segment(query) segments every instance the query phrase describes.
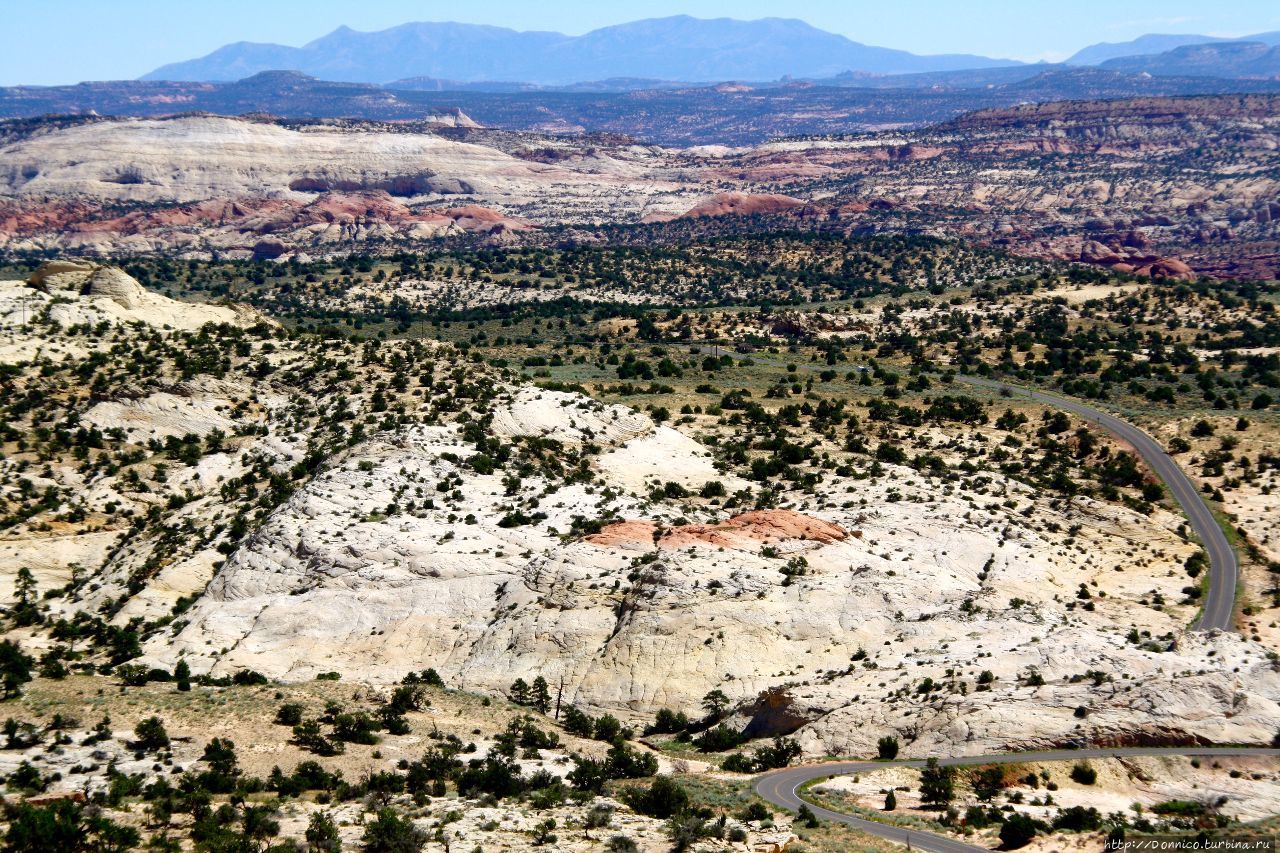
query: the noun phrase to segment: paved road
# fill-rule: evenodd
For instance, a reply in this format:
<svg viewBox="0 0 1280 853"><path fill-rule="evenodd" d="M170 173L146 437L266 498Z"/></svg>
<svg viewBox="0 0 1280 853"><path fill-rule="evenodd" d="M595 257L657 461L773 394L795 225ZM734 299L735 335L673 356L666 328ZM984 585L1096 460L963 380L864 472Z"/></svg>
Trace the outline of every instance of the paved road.
<svg viewBox="0 0 1280 853"><path fill-rule="evenodd" d="M1138 454L1163 481L1186 515L1193 529L1203 544L1210 560L1209 587L1201 614L1194 627L1203 630L1217 629L1226 631L1233 630L1234 599L1238 580L1238 567L1235 553L1212 513L1189 478L1160 445L1146 433L1130 423L1072 398L1025 388L979 377L956 375L956 381L976 386L1010 391L1071 413L1105 429L1132 446Z"/></svg>
<svg viewBox="0 0 1280 853"><path fill-rule="evenodd" d="M873 835L933 853L976 853L987 849L949 837L914 829L908 829L829 810L803 800L797 792L799 787L815 779L863 772L889 766L923 767L925 760L903 760L894 762L858 761L809 765L775 771L756 778L753 790L766 801L791 811L798 810L803 801L821 819L845 824ZM998 763L1029 762L1154 755L1219 756L1246 755L1280 756L1280 749L1215 747L1133 747L1129 748L1096 748L1073 750L1053 750L989 756L969 756L939 759L939 764L953 766L980 765Z"/></svg>

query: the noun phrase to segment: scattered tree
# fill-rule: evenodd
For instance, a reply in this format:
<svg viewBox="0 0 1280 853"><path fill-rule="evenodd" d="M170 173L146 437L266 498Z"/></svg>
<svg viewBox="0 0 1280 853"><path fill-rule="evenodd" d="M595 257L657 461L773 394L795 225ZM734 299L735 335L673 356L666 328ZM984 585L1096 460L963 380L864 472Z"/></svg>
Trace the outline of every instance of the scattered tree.
<svg viewBox="0 0 1280 853"><path fill-rule="evenodd" d="M939 765L937 758L930 758L921 773L921 799L924 803L939 808L944 808L950 804L954 798L954 767Z"/></svg>

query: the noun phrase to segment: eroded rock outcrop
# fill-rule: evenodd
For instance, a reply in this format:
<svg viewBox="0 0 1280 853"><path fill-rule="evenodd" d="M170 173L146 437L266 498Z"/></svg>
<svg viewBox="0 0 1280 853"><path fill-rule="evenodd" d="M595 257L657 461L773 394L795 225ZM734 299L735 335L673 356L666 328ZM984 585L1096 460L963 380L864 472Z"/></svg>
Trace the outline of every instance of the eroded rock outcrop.
<svg viewBox="0 0 1280 853"><path fill-rule="evenodd" d="M76 260L53 260L42 264L25 282L14 280L0 281L0 323L10 326L23 326L26 320L44 312L53 320L64 326L81 324L141 322L152 326L192 330L210 322L247 326L270 321L258 312L243 305L229 306L182 302L147 290L134 278L118 267ZM39 347L39 339L12 343L2 358L15 357Z"/></svg>

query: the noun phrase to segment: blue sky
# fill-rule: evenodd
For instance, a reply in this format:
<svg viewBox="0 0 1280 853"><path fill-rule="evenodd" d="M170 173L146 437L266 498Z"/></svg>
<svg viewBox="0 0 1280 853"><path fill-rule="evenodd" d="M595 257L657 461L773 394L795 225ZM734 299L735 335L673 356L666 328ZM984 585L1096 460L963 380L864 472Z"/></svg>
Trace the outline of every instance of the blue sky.
<svg viewBox="0 0 1280 853"><path fill-rule="evenodd" d="M166 63L200 56L226 43L242 40L300 45L345 24L359 30L375 30L410 21L448 20L577 34L598 27L646 17L686 14L702 17L794 17L861 42L923 53L966 52L1028 60L1064 58L1079 48L1100 41L1123 41L1148 32L1189 33L1231 36L1280 29L1280 4L1273 0L1232 0L1215 2L1175 0L875 0L579 0L492 0L464 3L435 0L69 0L0 0L0 85L71 83L86 80L133 78Z"/></svg>

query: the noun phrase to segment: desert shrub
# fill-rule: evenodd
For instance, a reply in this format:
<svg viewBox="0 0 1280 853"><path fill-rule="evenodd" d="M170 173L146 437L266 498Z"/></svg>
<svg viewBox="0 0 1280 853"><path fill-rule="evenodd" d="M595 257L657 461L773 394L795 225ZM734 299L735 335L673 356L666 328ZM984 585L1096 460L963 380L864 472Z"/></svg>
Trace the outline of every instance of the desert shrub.
<svg viewBox="0 0 1280 853"><path fill-rule="evenodd" d="M612 742L622 737L623 729L620 721L615 717L609 714L605 714L594 720L593 736L597 741Z"/></svg>
<svg viewBox="0 0 1280 853"><path fill-rule="evenodd" d="M31 656L24 653L18 643L8 640L1 640L0 645L0 681L3 685L3 699L11 698L21 694L21 685L31 680L31 671L35 661Z"/></svg>
<svg viewBox="0 0 1280 853"><path fill-rule="evenodd" d="M266 676L256 671L255 670L240 670L233 674L231 681L234 686L254 686L267 685L269 681Z"/></svg>
<svg viewBox="0 0 1280 853"><path fill-rule="evenodd" d="M140 834L136 829L118 824L99 814L87 814L84 807L70 800L63 799L45 806L37 806L21 803L12 808L7 815L9 826L5 836L4 850L10 853L47 853L52 850L64 853L88 853L92 851L124 851L134 849L140 842Z"/></svg>
<svg viewBox="0 0 1280 853"><path fill-rule="evenodd" d="M1055 816L1052 824L1054 828L1077 832L1094 831L1100 828L1102 818L1096 808L1088 808L1081 806L1073 806L1062 810Z"/></svg>
<svg viewBox="0 0 1280 853"><path fill-rule="evenodd" d="M976 797L983 802L991 802L1000 792L1004 787L1004 770L998 767L987 767L977 770L971 777L971 786Z"/></svg>
<svg viewBox="0 0 1280 853"><path fill-rule="evenodd" d="M718 752L732 749L740 745L744 740L742 734L722 723L693 739L693 745L701 752Z"/></svg>
<svg viewBox="0 0 1280 853"><path fill-rule="evenodd" d="M337 714L333 722L333 738L341 742L371 745L378 743L378 738L375 733L379 724L370 716L363 712Z"/></svg>
<svg viewBox="0 0 1280 853"><path fill-rule="evenodd" d="M954 778L955 772L953 767L940 765L936 758L930 758L921 773L921 800L925 803L935 807L943 807L949 804L954 798Z"/></svg>
<svg viewBox="0 0 1280 853"><path fill-rule="evenodd" d="M611 825L613 814L613 807L606 805L596 805L591 808L584 820L584 828L588 829L603 828Z"/></svg>
<svg viewBox="0 0 1280 853"><path fill-rule="evenodd" d="M642 753L628 746L623 741L619 740L612 745L607 754L605 764L606 770L611 778L637 778L651 776L658 772L658 763L656 757L650 753Z"/></svg>
<svg viewBox="0 0 1280 853"><path fill-rule="evenodd" d="M460 796L467 797L476 794L489 794L499 799L520 794L526 789L526 783L514 762L497 755L490 755L483 759L473 759L465 770L457 776L457 785Z"/></svg>
<svg viewBox="0 0 1280 853"><path fill-rule="evenodd" d="M1009 850L1018 849L1027 845L1033 840L1038 831L1037 823L1031 818L1019 812L1014 812L1005 821L1000 828L999 835L1002 849Z"/></svg>
<svg viewBox="0 0 1280 853"><path fill-rule="evenodd" d="M1070 773L1070 777L1074 782L1084 785L1091 785L1095 784L1097 777L1097 773L1095 769L1086 763L1080 762L1073 765Z"/></svg>
<svg viewBox="0 0 1280 853"><path fill-rule="evenodd" d="M43 777L39 770L27 760L23 760L16 769L5 778L5 784L10 790L29 792L43 792L48 786L50 781Z"/></svg>
<svg viewBox="0 0 1280 853"><path fill-rule="evenodd" d="M683 853L694 848L698 842L711 835L705 819L698 815L682 814L673 817L669 820L666 829L672 844L672 853Z"/></svg>
<svg viewBox="0 0 1280 853"><path fill-rule="evenodd" d="M410 673L403 678L402 683L407 685L420 684L432 687L444 688L444 681L434 668L429 668L417 673Z"/></svg>
<svg viewBox="0 0 1280 853"><path fill-rule="evenodd" d="M614 835L609 840L606 845L607 850L611 853L636 853L639 849L637 844L634 840L627 836L621 835Z"/></svg>
<svg viewBox="0 0 1280 853"><path fill-rule="evenodd" d="M416 853L422 849L428 838L427 833L416 827L412 821L402 817L393 809L388 807L378 811L375 819L366 824L362 842L364 853Z"/></svg>
<svg viewBox="0 0 1280 853"><path fill-rule="evenodd" d="M298 703L287 703L280 706L276 713L273 722L278 725L295 726L301 723L303 718L303 706Z"/></svg>
<svg viewBox="0 0 1280 853"><path fill-rule="evenodd" d="M583 738L592 738L595 728L595 721L588 715L574 707L570 706L563 711L562 718L562 725L567 732Z"/></svg>
<svg viewBox="0 0 1280 853"><path fill-rule="evenodd" d="M304 720L293 728L293 736L290 742L310 752L323 757L338 755L345 751L345 745L324 735L319 720Z"/></svg>
<svg viewBox="0 0 1280 853"><path fill-rule="evenodd" d="M1155 814L1175 816L1197 816L1205 813L1205 805L1199 802L1182 800L1171 800L1155 804L1151 809Z"/></svg>
<svg viewBox="0 0 1280 853"><path fill-rule="evenodd" d="M201 761L207 763L208 769L199 775L198 779L200 786L212 793L228 793L234 790L241 775L234 742L228 739L215 738L205 745Z"/></svg>
<svg viewBox="0 0 1280 853"><path fill-rule="evenodd" d="M425 693L421 687L416 685L402 685L395 688L389 701L387 707L391 709L397 714L402 714L412 711L421 711L426 701Z"/></svg>
<svg viewBox="0 0 1280 853"><path fill-rule="evenodd" d="M606 782L610 777L604 762L574 756L575 766L567 776L568 781L575 789L597 793L601 793Z"/></svg>
<svg viewBox="0 0 1280 853"><path fill-rule="evenodd" d="M669 709L663 708L656 713L654 724L645 729L646 734L676 733L682 731L688 727L689 723L688 717L682 712L674 712Z"/></svg>
<svg viewBox="0 0 1280 853"><path fill-rule="evenodd" d="M689 796L685 789L669 777L659 775L647 788L635 787L625 789L622 795L623 801L638 813L661 819L666 819L686 811L689 806Z"/></svg>
<svg viewBox="0 0 1280 853"><path fill-rule="evenodd" d="M147 751L153 751L168 748L170 744L170 740L163 723L158 716L153 716L140 721L135 727L134 732L136 739L135 743L137 748Z"/></svg>

